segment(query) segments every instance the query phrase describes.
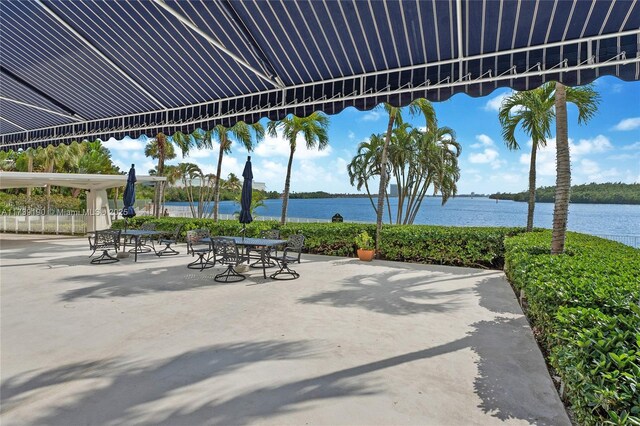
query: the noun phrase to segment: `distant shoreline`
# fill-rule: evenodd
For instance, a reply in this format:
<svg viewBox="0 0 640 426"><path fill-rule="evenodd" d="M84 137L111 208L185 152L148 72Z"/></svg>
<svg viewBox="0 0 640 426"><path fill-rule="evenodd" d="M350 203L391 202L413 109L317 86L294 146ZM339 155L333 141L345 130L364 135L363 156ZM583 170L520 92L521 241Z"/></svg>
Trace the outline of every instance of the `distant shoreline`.
<svg viewBox="0 0 640 426"><path fill-rule="evenodd" d="M604 204L627 205L640 205L640 184L608 183L597 184L592 182L591 184L577 185L571 187L570 203L575 204ZM528 202L529 196L528 190L517 193L496 193L489 196L490 199L503 200L508 200L520 202ZM536 203L553 203L555 196L555 186L536 188Z"/></svg>

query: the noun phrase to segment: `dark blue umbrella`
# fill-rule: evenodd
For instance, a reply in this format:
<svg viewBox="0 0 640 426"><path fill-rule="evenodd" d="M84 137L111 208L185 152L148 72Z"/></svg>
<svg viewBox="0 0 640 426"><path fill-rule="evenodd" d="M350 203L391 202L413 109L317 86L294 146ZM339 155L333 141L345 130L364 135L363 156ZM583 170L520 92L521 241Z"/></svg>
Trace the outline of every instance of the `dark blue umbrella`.
<svg viewBox="0 0 640 426"><path fill-rule="evenodd" d="M244 180L243 183L241 197L241 208L239 220L243 225L243 237L245 230L245 224L250 223L254 220L251 215L252 189L252 182L253 176L252 172L251 157L249 156L245 165L242 176Z"/></svg>
<svg viewBox="0 0 640 426"><path fill-rule="evenodd" d="M134 209L135 197L135 186L136 180L135 167L133 163L128 174L128 178L123 197L123 202L124 206L120 214L125 218L125 231L126 229L126 219L136 216L136 213Z"/></svg>

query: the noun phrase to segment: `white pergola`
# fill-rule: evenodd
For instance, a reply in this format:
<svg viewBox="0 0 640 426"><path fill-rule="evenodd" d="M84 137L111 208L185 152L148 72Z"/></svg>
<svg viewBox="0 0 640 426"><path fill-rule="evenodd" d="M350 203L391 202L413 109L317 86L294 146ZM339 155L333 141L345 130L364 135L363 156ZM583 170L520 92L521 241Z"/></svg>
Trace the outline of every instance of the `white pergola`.
<svg viewBox="0 0 640 426"><path fill-rule="evenodd" d="M87 222L87 231L102 229L108 229L111 225L111 219L108 206L107 189L127 185L127 175L74 174L70 173L47 173L25 172L0 172L0 189L43 187L49 185L83 189L88 191L87 198L87 210L85 214L92 217ZM166 177L146 176L136 176L137 183L166 181Z"/></svg>

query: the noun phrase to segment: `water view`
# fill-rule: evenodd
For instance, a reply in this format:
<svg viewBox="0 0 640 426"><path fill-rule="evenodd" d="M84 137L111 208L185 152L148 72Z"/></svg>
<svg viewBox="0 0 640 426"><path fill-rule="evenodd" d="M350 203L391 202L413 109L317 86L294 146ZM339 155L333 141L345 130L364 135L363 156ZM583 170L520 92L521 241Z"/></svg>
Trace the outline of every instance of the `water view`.
<svg viewBox="0 0 640 426"><path fill-rule="evenodd" d="M424 201L415 222L417 224L469 226L526 226L527 204L522 202L506 201L498 201L483 197L468 198L464 197L451 199L442 207L440 198L428 197ZM568 230L597 235L638 235L640 227L640 205L588 204L570 204ZM375 215L368 198L328 198L323 199L289 199L288 217L328 220L337 212L347 221L375 222ZM553 203L537 203L535 213L535 227L552 228ZM281 199L265 200L265 206L258 209L257 213L262 216L279 217L281 212ZM239 210L239 204L224 200L220 206L220 214L232 214ZM397 198L391 198L392 212L397 205ZM188 203L166 203L170 206L186 206ZM384 218L388 222L388 213Z"/></svg>

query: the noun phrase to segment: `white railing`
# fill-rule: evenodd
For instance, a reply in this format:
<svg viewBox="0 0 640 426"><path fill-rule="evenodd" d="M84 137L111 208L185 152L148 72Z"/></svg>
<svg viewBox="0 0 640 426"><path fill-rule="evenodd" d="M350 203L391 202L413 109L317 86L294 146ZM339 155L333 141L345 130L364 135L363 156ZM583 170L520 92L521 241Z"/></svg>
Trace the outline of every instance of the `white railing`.
<svg viewBox="0 0 640 426"><path fill-rule="evenodd" d="M596 236L607 239L619 242L626 245L636 248L640 248L640 235L617 235L597 234L593 234Z"/></svg>
<svg viewBox="0 0 640 426"><path fill-rule="evenodd" d="M7 233L22 233L45 234L60 234L83 235L87 233L87 215L49 215L27 216L1 215L0 218L0 231Z"/></svg>
<svg viewBox="0 0 640 426"><path fill-rule="evenodd" d="M171 217L181 217L192 218L192 213L189 206L165 206L168 212ZM297 218L287 217L287 222L292 223L325 223L332 221L328 219L304 218ZM281 217L267 216L254 216L253 219L257 221L279 221ZM232 214L219 214L218 218L222 220L237 220L237 216Z"/></svg>

